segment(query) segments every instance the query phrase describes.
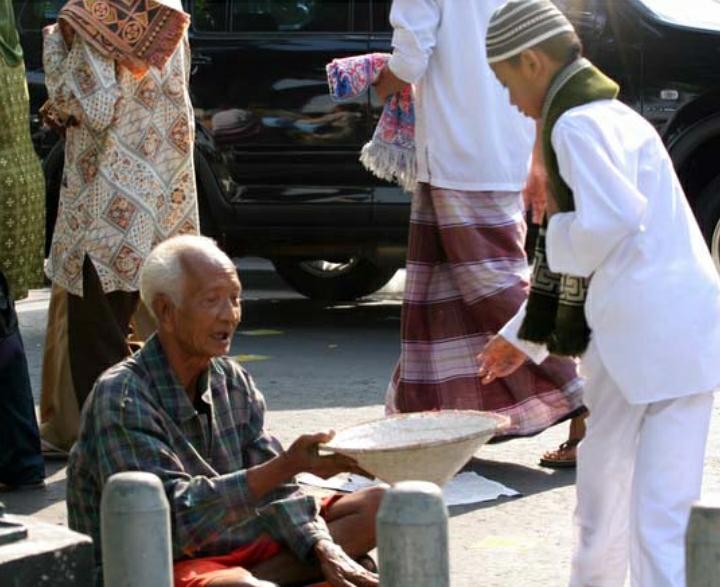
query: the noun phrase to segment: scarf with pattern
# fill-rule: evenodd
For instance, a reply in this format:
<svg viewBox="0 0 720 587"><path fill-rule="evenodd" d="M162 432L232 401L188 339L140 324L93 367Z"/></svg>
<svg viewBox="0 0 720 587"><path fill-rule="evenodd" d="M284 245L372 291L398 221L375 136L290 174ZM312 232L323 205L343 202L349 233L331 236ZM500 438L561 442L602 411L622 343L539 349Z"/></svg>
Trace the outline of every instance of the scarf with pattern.
<svg viewBox="0 0 720 587"><path fill-rule="evenodd" d="M385 102L381 116L372 138L361 150L360 161L370 171L379 178L396 183L409 192L413 192L416 181L416 166L414 133L415 119L412 89L409 85L400 93L390 96ZM374 53L332 60L326 67L330 94L333 99L340 102L358 97L368 90L390 58L390 54Z"/></svg>
<svg viewBox="0 0 720 587"><path fill-rule="evenodd" d="M526 316L519 332L520 339L546 344L549 351L556 355L579 356L588 348L591 332L585 318L584 307L590 278L554 273L548 267L545 245L547 216L536 241L534 265ZM543 104L542 119L542 146L548 177L549 197L553 197L560 212L568 212L576 210L572 191L560 175L557 158L551 144L551 136L554 125L565 112L575 107L598 100L613 99L618 96L619 86L585 59L578 59L559 72L551 84Z"/></svg>
<svg viewBox="0 0 720 587"><path fill-rule="evenodd" d="M102 54L118 62L139 78L143 77L151 65L161 70L181 41L189 25L190 17L184 12L169 6L167 0L68 0L59 13L58 20L66 42L69 47L73 34L77 34Z"/></svg>

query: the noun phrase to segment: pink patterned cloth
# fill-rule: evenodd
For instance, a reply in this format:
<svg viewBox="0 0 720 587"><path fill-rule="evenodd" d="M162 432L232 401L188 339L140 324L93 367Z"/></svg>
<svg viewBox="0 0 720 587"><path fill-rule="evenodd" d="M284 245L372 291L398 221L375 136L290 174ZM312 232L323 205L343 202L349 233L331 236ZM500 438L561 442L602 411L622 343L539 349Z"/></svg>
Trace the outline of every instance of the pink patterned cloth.
<svg viewBox="0 0 720 587"><path fill-rule="evenodd" d="M367 169L382 179L395 182L409 192L414 191L416 172L414 131L415 119L412 90L409 85L405 90L388 98L371 141L364 146L361 152L360 160ZM389 54L373 53L365 55L336 59L326 66L328 81L331 97L337 101L341 101L357 97L368 90L390 58Z"/></svg>

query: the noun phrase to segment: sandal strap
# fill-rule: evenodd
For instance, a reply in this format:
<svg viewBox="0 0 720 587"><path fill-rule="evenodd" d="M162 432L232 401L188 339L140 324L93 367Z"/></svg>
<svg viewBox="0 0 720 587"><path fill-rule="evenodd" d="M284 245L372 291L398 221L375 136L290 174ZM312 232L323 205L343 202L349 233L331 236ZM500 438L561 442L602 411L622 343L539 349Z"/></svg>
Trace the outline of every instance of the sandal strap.
<svg viewBox="0 0 720 587"><path fill-rule="evenodd" d="M573 438L568 440L564 442L559 445L558 451L564 451L572 449L578 446L582 439Z"/></svg>

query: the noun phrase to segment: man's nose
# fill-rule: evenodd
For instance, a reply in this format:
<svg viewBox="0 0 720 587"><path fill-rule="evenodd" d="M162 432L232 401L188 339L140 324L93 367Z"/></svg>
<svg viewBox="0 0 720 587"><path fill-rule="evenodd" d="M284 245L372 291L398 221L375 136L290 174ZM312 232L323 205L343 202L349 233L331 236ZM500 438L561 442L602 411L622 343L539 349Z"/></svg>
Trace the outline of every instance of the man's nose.
<svg viewBox="0 0 720 587"><path fill-rule="evenodd" d="M240 320L241 314L241 309L240 304L236 304L232 299L226 299L222 306L221 306L219 315L220 319L232 322L237 324Z"/></svg>

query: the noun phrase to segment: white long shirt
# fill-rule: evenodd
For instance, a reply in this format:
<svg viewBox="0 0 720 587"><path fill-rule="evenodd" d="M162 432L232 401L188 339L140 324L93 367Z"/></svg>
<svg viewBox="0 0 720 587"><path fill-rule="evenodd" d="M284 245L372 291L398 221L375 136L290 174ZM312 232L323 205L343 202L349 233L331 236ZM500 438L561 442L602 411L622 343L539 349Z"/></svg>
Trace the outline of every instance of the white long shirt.
<svg viewBox="0 0 720 587"><path fill-rule="evenodd" d="M660 137L648 122L619 101L598 101L572 109L561 115L552 132L552 142L558 161L560 174L573 191L576 211L552 215L548 228L546 245L549 268L555 272L591 277L584 313L592 332L592 340L610 376L630 403L647 403L715 390L720 383L720 279ZM517 331L525 312L524 306L500 333L539 363L548 355L544 347L518 340Z"/></svg>
<svg viewBox="0 0 720 587"><path fill-rule="evenodd" d="M486 60L485 38L490 15L506 0L393 0L390 18L393 29L393 54L389 64L391 71L399 78L414 85L418 180L439 187L472 191L519 191L525 182L534 136L534 125L510 104L506 90L497 81Z"/></svg>

